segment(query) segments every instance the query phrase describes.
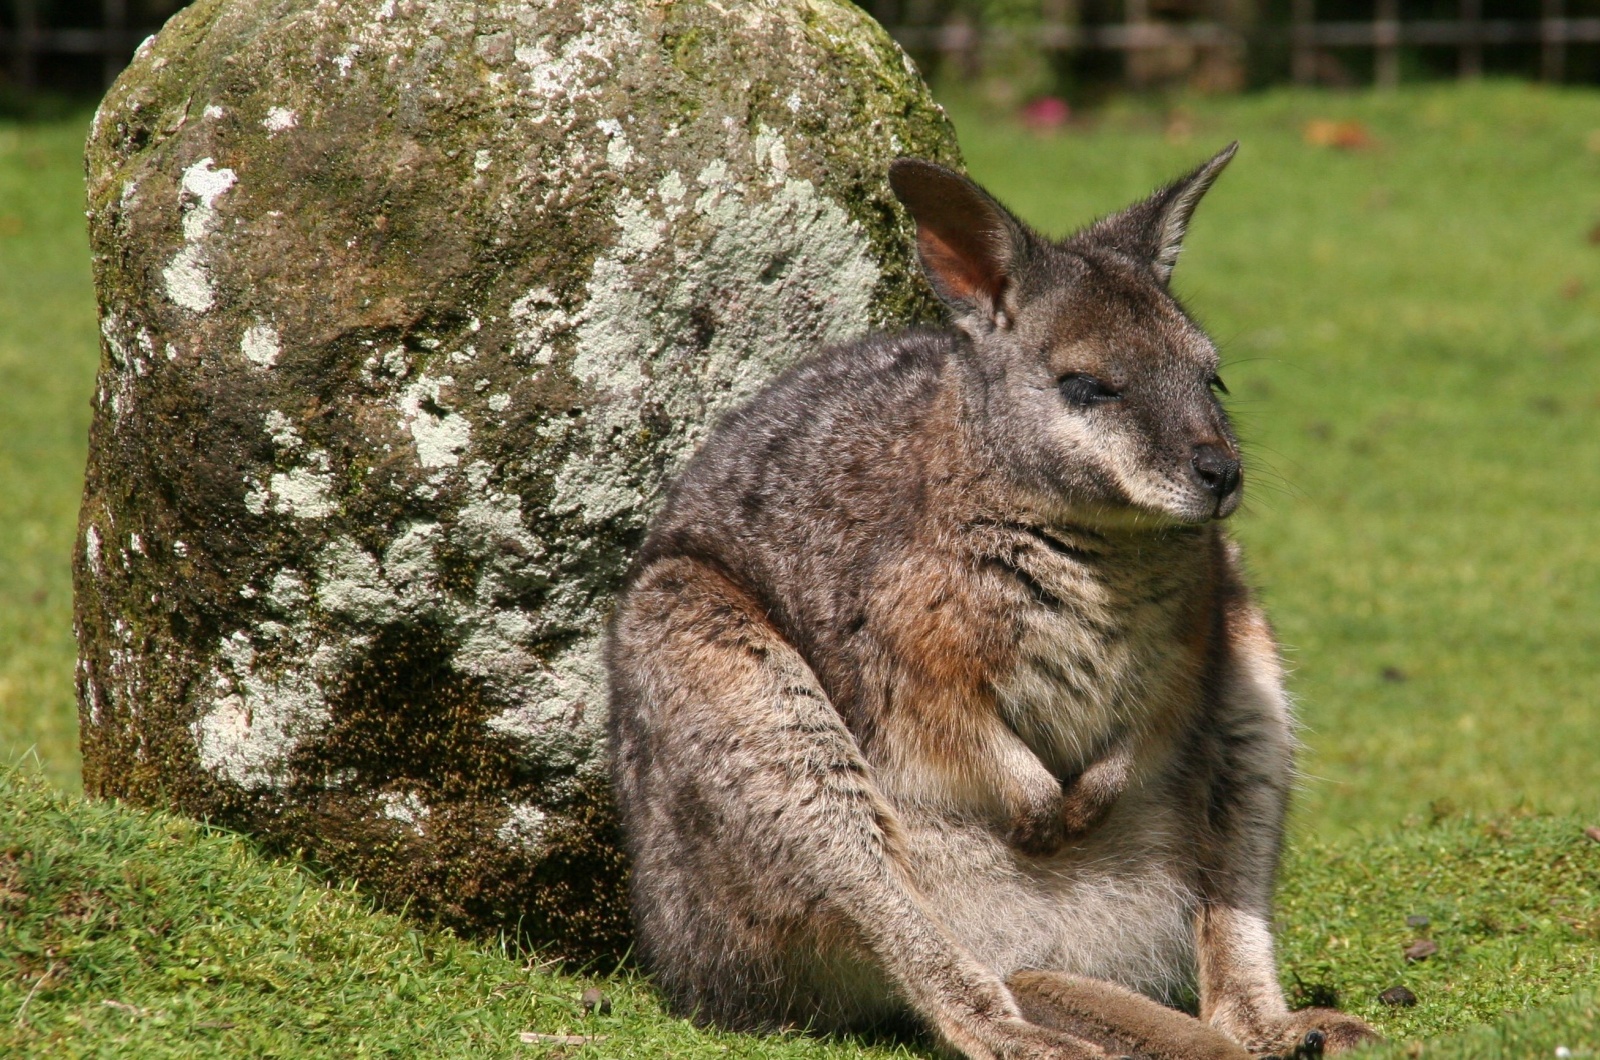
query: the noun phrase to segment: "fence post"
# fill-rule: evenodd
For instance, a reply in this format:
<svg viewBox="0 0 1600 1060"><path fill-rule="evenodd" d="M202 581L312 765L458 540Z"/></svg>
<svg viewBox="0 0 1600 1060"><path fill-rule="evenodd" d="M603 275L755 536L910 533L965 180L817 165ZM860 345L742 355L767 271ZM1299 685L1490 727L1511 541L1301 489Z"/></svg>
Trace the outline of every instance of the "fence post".
<svg viewBox="0 0 1600 1060"><path fill-rule="evenodd" d="M1375 61L1375 80L1378 87L1385 89L1392 89L1398 86L1400 78L1399 55L1399 9L1398 0L1377 0L1374 25Z"/></svg>
<svg viewBox="0 0 1600 1060"><path fill-rule="evenodd" d="M36 86L36 73L35 58L38 45L38 0L15 0L15 31L12 38L11 59L11 76L17 87L23 94L32 91Z"/></svg>
<svg viewBox="0 0 1600 1060"><path fill-rule="evenodd" d="M1316 79L1316 53L1311 39L1312 27L1315 18L1314 0L1293 0L1291 8L1291 77L1297 85L1312 85Z"/></svg>
<svg viewBox="0 0 1600 1060"><path fill-rule="evenodd" d="M1142 60L1142 52L1139 46L1137 37L1132 37L1128 42L1124 63L1125 75L1132 84L1144 84L1149 74L1146 65ZM1136 33L1148 22L1148 0L1124 0L1124 27Z"/></svg>
<svg viewBox="0 0 1600 1060"><path fill-rule="evenodd" d="M1543 0L1540 28L1542 46L1541 53L1541 78L1548 82L1560 82L1564 73L1566 26L1562 14L1561 0Z"/></svg>
<svg viewBox="0 0 1600 1060"><path fill-rule="evenodd" d="M127 0L102 0L102 79L106 87L110 87L127 61L127 56L122 51L122 43L127 26Z"/></svg>
<svg viewBox="0 0 1600 1060"><path fill-rule="evenodd" d="M1466 79L1483 77L1483 0L1461 0L1461 50L1456 57L1456 76Z"/></svg>

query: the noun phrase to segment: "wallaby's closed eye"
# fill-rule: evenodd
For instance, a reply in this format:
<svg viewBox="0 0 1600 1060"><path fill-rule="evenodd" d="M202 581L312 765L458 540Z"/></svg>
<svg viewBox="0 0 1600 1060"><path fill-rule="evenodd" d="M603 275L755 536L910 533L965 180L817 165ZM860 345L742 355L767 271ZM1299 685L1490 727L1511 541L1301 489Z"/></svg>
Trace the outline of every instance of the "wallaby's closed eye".
<svg viewBox="0 0 1600 1060"><path fill-rule="evenodd" d="M889 179L916 222L919 255L954 327L868 338L803 361L725 419L682 473L652 528L618 606L609 641L614 777L633 865L632 894L640 953L677 1010L731 1027L849 1027L911 1014L963 1057L1223 1057L1342 1049L1374 1036L1363 1022L1327 1009L1288 1011L1275 972L1269 909L1291 776L1290 722L1276 646L1219 522L1239 506L1243 477L1214 348L1167 285L1195 205L1233 154L1231 146L1185 177L1059 243L1039 237L966 177L927 162L900 160ZM1199 1020L1159 1004L1192 992L1199 997Z"/></svg>

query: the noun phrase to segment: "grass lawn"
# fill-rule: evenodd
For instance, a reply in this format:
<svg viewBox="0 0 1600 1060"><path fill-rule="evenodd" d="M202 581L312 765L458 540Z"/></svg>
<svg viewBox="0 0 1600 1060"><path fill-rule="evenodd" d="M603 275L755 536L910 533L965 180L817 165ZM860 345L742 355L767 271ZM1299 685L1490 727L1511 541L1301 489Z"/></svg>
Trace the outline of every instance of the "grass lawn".
<svg viewBox="0 0 1600 1060"><path fill-rule="evenodd" d="M0 763L34 748L49 778L70 791L80 789L73 681L75 654L71 625L70 558L81 488L98 340L83 210L82 147L89 115L74 120L28 125L0 122Z"/></svg>
<svg viewBox="0 0 1600 1060"><path fill-rule="evenodd" d="M1600 819L1600 537L1600 232L1600 94L1495 84L1341 96L1286 91L1170 107L1125 102L1059 134L1034 135L956 99L952 108L972 172L1028 219L1056 234L1122 204L1238 137L1244 148L1198 214L1175 284L1223 347L1233 408L1251 450L1249 501L1236 526L1289 653L1306 728L1305 784L1281 906L1285 983L1301 1001L1338 999L1392 1034L1388 1055L1457 1057L1600 1056L1600 847L1581 832ZM38 767L0 777L0 1055L101 1056L774 1056L925 1055L918 1045L708 1035L662 1015L646 987L622 975L605 979L615 1012L586 1018L576 1002L585 981L559 977L496 945L460 942L372 912L359 897L255 856L245 841L173 820L70 799L77 784L68 568L97 348L79 190L82 119L0 128L0 763L34 749ZM1311 119L1360 121L1370 143L1348 152L1305 142ZM518 1041L518 1032L605 1034L587 1045ZM1415 1008L1386 1008L1376 994L1398 984L1419 995ZM1402 948L1422 937L1439 943L1434 957L1408 964Z"/></svg>

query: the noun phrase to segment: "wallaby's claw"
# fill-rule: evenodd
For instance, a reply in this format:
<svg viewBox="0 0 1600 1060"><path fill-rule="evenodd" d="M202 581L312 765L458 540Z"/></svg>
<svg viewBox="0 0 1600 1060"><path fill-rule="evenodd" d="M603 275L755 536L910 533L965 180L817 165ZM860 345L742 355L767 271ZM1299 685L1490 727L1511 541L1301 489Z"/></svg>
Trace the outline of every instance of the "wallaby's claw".
<svg viewBox="0 0 1600 1060"><path fill-rule="evenodd" d="M1326 1034L1319 1029L1313 1029L1307 1032L1295 1050L1293 1055L1298 1060L1313 1060L1322 1056L1327 1039Z"/></svg>
<svg viewBox="0 0 1600 1060"><path fill-rule="evenodd" d="M1282 1051L1274 1055L1283 1060L1312 1060L1345 1052L1365 1043L1381 1040L1376 1031L1359 1018L1328 1008L1312 1008L1294 1011L1281 1027L1276 1037L1264 1044ZM1274 1060L1274 1056L1262 1056L1259 1060Z"/></svg>

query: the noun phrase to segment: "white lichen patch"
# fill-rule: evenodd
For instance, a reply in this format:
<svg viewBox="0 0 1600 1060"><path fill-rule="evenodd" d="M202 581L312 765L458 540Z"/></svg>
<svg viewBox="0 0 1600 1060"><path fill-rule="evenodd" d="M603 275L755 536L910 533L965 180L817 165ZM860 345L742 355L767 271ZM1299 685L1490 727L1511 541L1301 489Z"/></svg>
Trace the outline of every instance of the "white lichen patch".
<svg viewBox="0 0 1600 1060"><path fill-rule="evenodd" d="M380 811L384 817L406 825L416 834L420 836L424 834L423 824L431 815L430 809L416 792L389 792L380 793L378 797Z"/></svg>
<svg viewBox="0 0 1600 1060"><path fill-rule="evenodd" d="M180 197L185 245L163 270L163 280L168 297L181 307L199 313L208 311L216 301L202 240L214 230L217 221L216 200L234 186L238 178L232 169L214 169L214 158L206 157L185 169L180 186Z"/></svg>
<svg viewBox="0 0 1600 1060"><path fill-rule="evenodd" d="M281 352L279 337L275 328L271 324L256 323L245 330L241 338L240 349L246 358L259 366L269 368L275 365Z"/></svg>
<svg viewBox="0 0 1600 1060"><path fill-rule="evenodd" d="M304 519L326 518L337 510L332 494L333 479L327 471L303 467L298 467L285 472L274 473L271 477L269 490L274 511Z"/></svg>
<svg viewBox="0 0 1600 1060"><path fill-rule="evenodd" d="M530 290L513 302L510 308L510 316L516 328L512 349L513 355L531 360L536 365L550 364L556 354L556 341L571 331L576 322L562 307L559 299L548 287L540 286Z"/></svg>
<svg viewBox="0 0 1600 1060"><path fill-rule="evenodd" d="M201 239L214 229L217 221L216 200L236 184L238 175L231 169L214 169L214 158L206 157L186 169L181 180L180 196L183 207L182 225L185 239L192 242Z"/></svg>
<svg viewBox="0 0 1600 1060"><path fill-rule="evenodd" d="M605 730L606 706L602 638L596 633L559 654L548 663L531 669L523 679L526 699L489 720L490 729L516 739L538 760L554 767L581 771L597 767ZM498 631L514 637L485 637L465 645L458 658L467 666L477 665L492 672L511 660L496 658L490 649L494 640L512 640L519 631L514 628Z"/></svg>
<svg viewBox="0 0 1600 1060"><path fill-rule="evenodd" d="M209 274L204 262L202 248L196 244L185 245L163 271L163 278L168 295L175 304L198 313L209 311L215 299Z"/></svg>
<svg viewBox="0 0 1600 1060"><path fill-rule="evenodd" d="M450 467L459 464L461 453L471 442L471 425L463 416L445 408L442 391L453 386L454 380L448 376L434 378L422 375L400 395L399 407L403 417L402 426L413 438L419 463L426 468Z"/></svg>
<svg viewBox="0 0 1600 1060"><path fill-rule="evenodd" d="M139 326L131 314L106 304L101 311L100 329L106 351L116 372L110 381L111 389L101 395L101 403L109 402L113 416L119 427L122 419L133 407L138 389L135 379L149 372L149 359L154 353L153 341L147 329Z"/></svg>
<svg viewBox="0 0 1600 1060"><path fill-rule="evenodd" d="M264 597L264 601L278 613L287 615L300 611L310 598L304 574L294 570L285 569L276 572Z"/></svg>
<svg viewBox="0 0 1600 1060"><path fill-rule="evenodd" d="M496 836L505 844L536 851L542 847L547 827L548 815L538 807L530 803L507 803L508 815L496 832Z"/></svg>
<svg viewBox="0 0 1600 1060"><path fill-rule="evenodd" d="M291 109L279 106L270 107L261 124L272 135L294 128L298 125L298 115Z"/></svg>
<svg viewBox="0 0 1600 1060"><path fill-rule="evenodd" d="M91 571L98 577L102 572L102 539L96 527L91 524L85 532L85 552Z"/></svg>
<svg viewBox="0 0 1600 1060"><path fill-rule="evenodd" d="M304 444L293 421L279 410L270 410L264 417L264 425L275 446L282 450L296 450Z"/></svg>
<svg viewBox="0 0 1600 1060"><path fill-rule="evenodd" d="M526 70L526 86L532 94L549 99L572 100L585 94L602 78L612 73L617 65L617 57L638 54L643 42L626 5L587 5L581 13L585 23L583 30L559 42L543 36L517 46L514 51L516 62Z"/></svg>
<svg viewBox="0 0 1600 1060"><path fill-rule="evenodd" d="M341 53L332 60L339 72L340 77L344 78L348 75L361 51L360 45L352 43L347 45Z"/></svg>
<svg viewBox="0 0 1600 1060"><path fill-rule="evenodd" d="M216 693L210 708L191 727L202 766L214 775L250 790L277 788L286 780L292 756L303 741L321 734L330 719L321 687L339 673L354 642L342 648L325 645L316 648L296 666L269 673L258 671L256 650L246 633L238 631L221 641L211 676Z"/></svg>
<svg viewBox="0 0 1600 1060"><path fill-rule="evenodd" d="M396 619L403 614L397 595L384 579L377 559L351 539L337 539L323 551L315 599L330 614L359 622L380 623Z"/></svg>
<svg viewBox="0 0 1600 1060"><path fill-rule="evenodd" d="M627 139L621 122L614 118L599 120L595 125L608 136L607 155L607 163L615 170L626 170L633 159L634 153Z"/></svg>

